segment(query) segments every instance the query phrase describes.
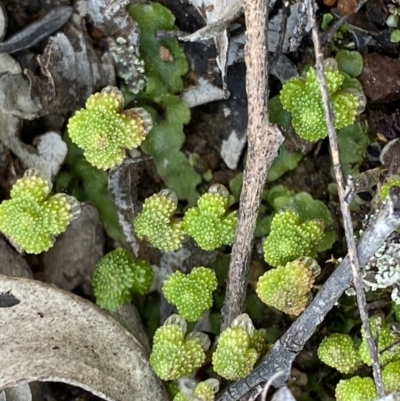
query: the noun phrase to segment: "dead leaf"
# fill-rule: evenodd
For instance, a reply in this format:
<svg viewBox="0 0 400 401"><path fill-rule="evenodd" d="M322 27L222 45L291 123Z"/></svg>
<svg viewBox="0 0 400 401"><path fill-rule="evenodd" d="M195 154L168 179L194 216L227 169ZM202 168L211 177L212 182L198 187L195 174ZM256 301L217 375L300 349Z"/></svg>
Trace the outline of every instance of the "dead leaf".
<svg viewBox="0 0 400 401"><path fill-rule="evenodd" d="M180 39L193 41L213 37L217 50L218 55L216 60L221 73L223 88L226 97L228 96L228 92L226 80L226 74L228 54L229 41L228 39L227 28L230 23L240 15L242 7L241 0L188 0L197 10L200 13L207 24L207 26L187 37L183 37Z"/></svg>
<svg viewBox="0 0 400 401"><path fill-rule="evenodd" d="M67 153L67 146L58 133L54 132L48 132L37 138L36 145L36 149L32 146L24 143L19 139L19 135L21 124L21 119L8 114L0 112L0 139L21 161L26 168L34 168L40 170L51 181L58 172L64 160Z"/></svg>
<svg viewBox="0 0 400 401"><path fill-rule="evenodd" d="M48 283L54 284L67 291L70 291L90 280L92 272L96 264L103 254L104 242L104 237L102 225L99 219L98 213L96 208L89 204L82 204L80 216L70 224L65 232L58 236L56 241L53 247L43 255L44 276L44 280Z"/></svg>
<svg viewBox="0 0 400 401"><path fill-rule="evenodd" d="M276 391L273 396L271 401L296 401L290 390L285 386Z"/></svg>
<svg viewBox="0 0 400 401"><path fill-rule="evenodd" d="M0 237L0 274L9 276L18 277L32 278L33 276L30 268L28 264L24 258L7 243L4 239Z"/></svg>
<svg viewBox="0 0 400 401"><path fill-rule="evenodd" d="M104 399L111 401L130 401L134 398L143 401L165 401L170 400L165 389L150 367L146 350L137 337L91 302L47 284L23 278L14 278L0 275L0 294L10 294L20 302L12 307L0 308L0 390L12 387L23 382L40 381L59 381L83 388ZM136 325L142 325L139 320Z"/></svg>
<svg viewBox="0 0 400 401"><path fill-rule="evenodd" d="M32 394L30 388L28 384L22 384L15 387L7 389L1 392L0 393L0 401L32 401Z"/></svg>

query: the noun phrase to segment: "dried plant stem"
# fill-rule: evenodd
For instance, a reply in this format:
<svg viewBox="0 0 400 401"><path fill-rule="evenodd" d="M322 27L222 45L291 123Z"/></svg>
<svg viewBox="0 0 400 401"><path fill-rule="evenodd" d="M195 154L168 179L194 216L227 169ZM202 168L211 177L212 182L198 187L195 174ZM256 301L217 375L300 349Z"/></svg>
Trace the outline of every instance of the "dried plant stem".
<svg viewBox="0 0 400 401"><path fill-rule="evenodd" d="M333 114L323 70L324 68L324 63L317 23L315 15L315 4L314 0L308 0L308 10L309 20L312 26L312 34L314 45L316 61L316 73L320 88L328 133L331 152L331 156L337 184L341 210L343 218L345 234L351 266L359 311L368 346L372 361L373 374L378 395L381 397L385 396L384 390L376 347L374 342L369 324L365 293L363 287L362 279L360 273L360 266L354 236L350 211L348 202L345 198L345 186L344 179L340 163L336 132L334 125Z"/></svg>
<svg viewBox="0 0 400 401"><path fill-rule="evenodd" d="M360 1L356 7L353 14L345 15L343 16L339 19L333 24L325 35L324 34L323 43L324 45L329 43L332 39L335 34L340 28L349 18L352 15L356 14L360 9L368 0L360 0Z"/></svg>
<svg viewBox="0 0 400 401"><path fill-rule="evenodd" d="M243 186L240 198L240 205L238 217L238 224L235 236L228 276L227 289L221 319L221 330L227 328L234 318L242 312L246 294L247 276L252 253L254 232L256 221L261 200L261 196L267 174L280 146L283 141L283 137L278 128L270 123L268 119L267 102L268 95L267 85L268 51L267 46L268 0L244 0L243 4L247 26L247 39L245 53L245 60L247 68L246 82L248 99L248 126L247 130L248 146L247 160L243 176Z"/></svg>

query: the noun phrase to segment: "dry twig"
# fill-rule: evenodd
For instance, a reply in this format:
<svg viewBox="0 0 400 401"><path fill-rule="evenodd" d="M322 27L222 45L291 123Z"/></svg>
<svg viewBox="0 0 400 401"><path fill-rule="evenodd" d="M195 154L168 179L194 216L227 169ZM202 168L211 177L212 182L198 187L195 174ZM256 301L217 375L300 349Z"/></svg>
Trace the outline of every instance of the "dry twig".
<svg viewBox="0 0 400 401"><path fill-rule="evenodd" d="M349 18L352 15L356 14L361 8L368 0L360 0L359 4L356 7L353 14L345 15L343 16L334 23L326 33L324 36L322 43L325 45L329 43L332 39L335 34L340 28Z"/></svg>
<svg viewBox="0 0 400 401"><path fill-rule="evenodd" d="M324 67L323 55L315 13L315 4L314 0L308 0L308 10L309 20L312 26L312 35L314 44L316 63L316 73L320 88L328 133L331 152L331 156L337 184L340 204L349 256L354 279L354 283L359 311L368 346L372 361L373 374L378 395L381 397L385 396L384 390L376 347L373 340L368 318L368 313L366 303L366 299L362 279L360 273L360 266L357 253L349 205L345 193L346 191L343 174L340 163L339 152L333 114L326 82L323 71Z"/></svg>
<svg viewBox="0 0 400 401"><path fill-rule="evenodd" d="M246 294L247 276L252 253L254 233L262 192L267 174L280 146L283 141L283 137L278 128L269 122L267 106L268 92L267 87L268 50L267 46L268 0L245 0L243 5L247 24L245 58L247 69L246 81L248 100L248 126L247 130L248 144L248 154L243 176L243 186L240 198L240 205L238 217L238 224L235 236L228 276L226 295L222 311L221 324L221 330L227 328L234 318L242 312Z"/></svg>

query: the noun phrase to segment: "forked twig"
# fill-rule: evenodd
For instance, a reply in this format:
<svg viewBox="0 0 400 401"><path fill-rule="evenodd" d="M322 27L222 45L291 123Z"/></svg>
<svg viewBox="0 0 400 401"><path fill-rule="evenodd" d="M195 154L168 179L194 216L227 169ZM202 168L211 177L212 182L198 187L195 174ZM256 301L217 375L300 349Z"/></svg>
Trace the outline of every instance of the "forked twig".
<svg viewBox="0 0 400 401"><path fill-rule="evenodd" d="M267 104L268 95L267 84L268 50L267 46L268 0L244 0L243 5L247 24L246 37L245 60L247 68L246 82L248 101L248 126L247 130L248 148L247 160L243 175L243 186L241 194L237 225L229 269L226 294L221 316L221 330L227 328L234 318L242 312L245 300L249 265L252 255L254 232L263 189L268 171L277 154L279 147L283 141L283 136L277 127L269 122Z"/></svg>
<svg viewBox="0 0 400 401"><path fill-rule="evenodd" d="M331 152L331 156L334 169L343 221L347 245L349 254L356 292L357 302L364 331L372 362L373 374L378 395L382 398L385 394L381 374L376 346L372 337L371 329L369 324L365 293L360 272L360 265L356 248L349 204L346 198L346 191L343 174L340 162L336 131L334 124L334 119L327 86L324 74L324 64L323 55L315 13L315 4L313 0L308 0L308 10L309 20L312 26L312 35L314 44L316 63L316 73L321 92Z"/></svg>

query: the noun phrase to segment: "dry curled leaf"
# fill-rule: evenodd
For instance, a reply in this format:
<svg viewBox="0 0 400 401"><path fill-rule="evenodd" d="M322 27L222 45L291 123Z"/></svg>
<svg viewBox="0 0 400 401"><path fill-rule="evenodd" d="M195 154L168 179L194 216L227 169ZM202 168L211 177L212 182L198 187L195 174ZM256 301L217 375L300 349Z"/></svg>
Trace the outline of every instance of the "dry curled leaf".
<svg viewBox="0 0 400 401"><path fill-rule="evenodd" d="M58 172L64 160L67 153L67 146L58 133L54 132L48 132L38 137L35 144L36 148L30 145L25 144L19 139L19 135L22 122L19 118L0 112L0 139L8 149L10 149L21 161L26 168L34 168L43 172L45 176L52 180Z"/></svg>
<svg viewBox="0 0 400 401"><path fill-rule="evenodd" d="M25 383L12 388L7 389L0 392L0 401L32 401L32 394L29 385Z"/></svg>
<svg viewBox="0 0 400 401"><path fill-rule="evenodd" d="M86 283L90 280L94 267L103 254L104 242L104 237L102 225L99 219L98 213L96 208L89 204L82 204L80 216L68 226L65 232L59 235L54 245L49 251L44 253L42 261L44 269L44 281L56 285L65 290L70 291L81 285Z"/></svg>
<svg viewBox="0 0 400 401"><path fill-rule="evenodd" d="M137 337L110 316L88 301L50 285L29 279L15 278L0 275L0 293L3 297L17 300L8 307L0 307L0 391L24 382L39 381L59 381L80 387L106 400L113 401L132 401L132 396L141 401L168 400L168 396L163 386L151 369L148 360L148 353ZM137 321L135 326L140 326L141 322Z"/></svg>

